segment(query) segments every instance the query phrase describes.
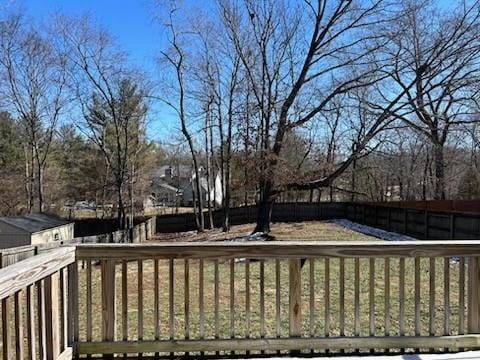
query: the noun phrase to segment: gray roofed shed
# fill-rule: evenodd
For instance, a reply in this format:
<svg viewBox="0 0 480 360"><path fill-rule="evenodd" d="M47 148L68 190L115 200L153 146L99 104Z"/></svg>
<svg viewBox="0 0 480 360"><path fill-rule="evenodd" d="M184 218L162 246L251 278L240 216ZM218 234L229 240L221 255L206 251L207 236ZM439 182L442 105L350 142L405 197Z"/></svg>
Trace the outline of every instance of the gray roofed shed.
<svg viewBox="0 0 480 360"><path fill-rule="evenodd" d="M15 217L0 217L0 248L12 247L45 243L55 241L66 241L73 240L74 222L62 219L54 215L48 214L29 214Z"/></svg>
<svg viewBox="0 0 480 360"><path fill-rule="evenodd" d="M1 217L0 222L4 222L19 229L31 234L47 230L53 228L71 223L71 221L65 220L53 215L47 214L28 214L23 216L11 217Z"/></svg>

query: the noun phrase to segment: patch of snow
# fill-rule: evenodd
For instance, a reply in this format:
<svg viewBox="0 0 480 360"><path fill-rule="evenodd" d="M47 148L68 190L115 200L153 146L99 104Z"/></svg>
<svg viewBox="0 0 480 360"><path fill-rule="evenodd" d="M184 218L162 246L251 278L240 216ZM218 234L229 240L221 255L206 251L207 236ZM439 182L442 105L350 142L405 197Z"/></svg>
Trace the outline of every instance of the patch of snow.
<svg viewBox="0 0 480 360"><path fill-rule="evenodd" d="M375 237L381 239L391 241L413 241L418 239L413 238L409 236L387 231L353 222L346 219L338 219L336 220L332 220L332 222L345 228L367 235Z"/></svg>
<svg viewBox="0 0 480 360"><path fill-rule="evenodd" d="M246 234L242 236L233 237L228 239L228 241L246 242L249 241L258 241L265 240L265 234L261 232L255 232L257 233L247 234Z"/></svg>
<svg viewBox="0 0 480 360"><path fill-rule="evenodd" d="M257 232L250 234L246 234L242 236L234 237L227 239L227 241L243 242L254 241L262 241L266 240L265 238L265 234L261 232ZM235 258L235 263L241 263L245 262L246 258Z"/></svg>

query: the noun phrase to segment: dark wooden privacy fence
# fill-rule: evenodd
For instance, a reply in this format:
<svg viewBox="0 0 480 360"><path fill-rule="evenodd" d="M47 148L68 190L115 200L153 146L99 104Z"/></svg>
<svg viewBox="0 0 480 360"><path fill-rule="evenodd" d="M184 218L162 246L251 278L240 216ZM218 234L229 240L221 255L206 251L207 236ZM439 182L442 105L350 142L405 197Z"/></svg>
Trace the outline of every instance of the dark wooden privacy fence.
<svg viewBox="0 0 480 360"><path fill-rule="evenodd" d="M75 219L74 228L74 237L85 237L106 234L115 232L119 230L118 224L118 220L114 218L87 218L85 219ZM138 225L145 222L149 220L149 217L145 216L141 217L134 217L134 226Z"/></svg>
<svg viewBox="0 0 480 360"><path fill-rule="evenodd" d="M400 201L378 202L371 202L368 204L378 205L396 208L402 208L435 211L446 212L469 213L480 213L480 200L431 200L423 201L413 200L411 201Z"/></svg>
<svg viewBox="0 0 480 360"><path fill-rule="evenodd" d="M429 202L401 203L275 203L272 212L272 222L288 222L339 219L344 218L359 223L411 236L418 239L440 240L445 239L480 239L480 213L469 213L456 211L438 210L433 209L450 208L446 205L432 204L428 205ZM163 215L156 218L156 231L160 233L191 231L196 229L194 214L188 213L186 214ZM232 208L230 217L232 225L251 223L256 222L257 209L255 205L246 207ZM221 210L214 211L214 225L220 228L223 214ZM475 204L467 205L462 202L464 208L475 209ZM407 204L413 204L414 208L407 208ZM448 202L453 209L455 202ZM205 217L208 227L208 216ZM461 208L458 203L456 208Z"/></svg>
<svg viewBox="0 0 480 360"><path fill-rule="evenodd" d="M448 239L455 240L480 239L480 214L472 213L465 213L453 211L430 210L428 207L424 209L417 208L395 207L388 204L377 204L373 203L365 204L359 204L351 203L345 205L345 218L355 222L411 236L418 239L437 240Z"/></svg>
<svg viewBox="0 0 480 360"><path fill-rule="evenodd" d="M345 203L299 203L275 203L272 212L272 221L277 222L285 222L333 219L341 218L345 217ZM178 214L162 215L157 216L156 227L157 232L162 233L179 232L196 230L195 217L193 213ZM257 213L257 206L244 206L230 209L230 223L233 225L252 223L256 221ZM223 209L213 211L213 221L215 227L222 227ZM208 214L205 212L206 229L210 226Z"/></svg>

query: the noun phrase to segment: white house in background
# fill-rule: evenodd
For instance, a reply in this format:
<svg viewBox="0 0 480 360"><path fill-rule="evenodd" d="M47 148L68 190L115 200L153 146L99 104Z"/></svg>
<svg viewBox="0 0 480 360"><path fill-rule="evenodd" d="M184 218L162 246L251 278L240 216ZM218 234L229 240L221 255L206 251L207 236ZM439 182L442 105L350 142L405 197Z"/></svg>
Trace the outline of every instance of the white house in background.
<svg viewBox="0 0 480 360"><path fill-rule="evenodd" d="M173 166L166 165L160 167L153 175L149 188L149 193L144 202L144 208L184 206L191 206L193 202L193 184L195 179L195 175L191 167L183 165ZM214 183L211 184L210 197L212 204L221 205L222 199L222 191L221 180L218 172L214 177ZM200 167L200 181L203 203L206 204L208 199L207 182L204 169Z"/></svg>
<svg viewBox="0 0 480 360"><path fill-rule="evenodd" d="M72 221L64 220L56 216L48 214L28 214L23 216L11 217L0 217L0 248L5 248L29 245L41 244L58 241L65 241L72 240L74 236L74 224Z"/></svg>

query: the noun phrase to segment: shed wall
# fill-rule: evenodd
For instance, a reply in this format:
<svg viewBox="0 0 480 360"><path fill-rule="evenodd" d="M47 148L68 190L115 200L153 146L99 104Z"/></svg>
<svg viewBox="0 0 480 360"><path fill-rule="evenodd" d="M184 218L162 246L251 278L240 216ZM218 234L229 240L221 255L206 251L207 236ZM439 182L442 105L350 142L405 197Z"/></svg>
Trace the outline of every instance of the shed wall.
<svg viewBox="0 0 480 360"><path fill-rule="evenodd" d="M30 235L15 227L0 221L0 248L2 249L6 248L22 246L30 244Z"/></svg>
<svg viewBox="0 0 480 360"><path fill-rule="evenodd" d="M43 244L48 242L61 241L67 241L73 239L73 232L74 228L73 223L65 225L50 229L38 233L32 234L32 240L31 245L39 244ZM55 240L56 235L58 235L58 239Z"/></svg>

